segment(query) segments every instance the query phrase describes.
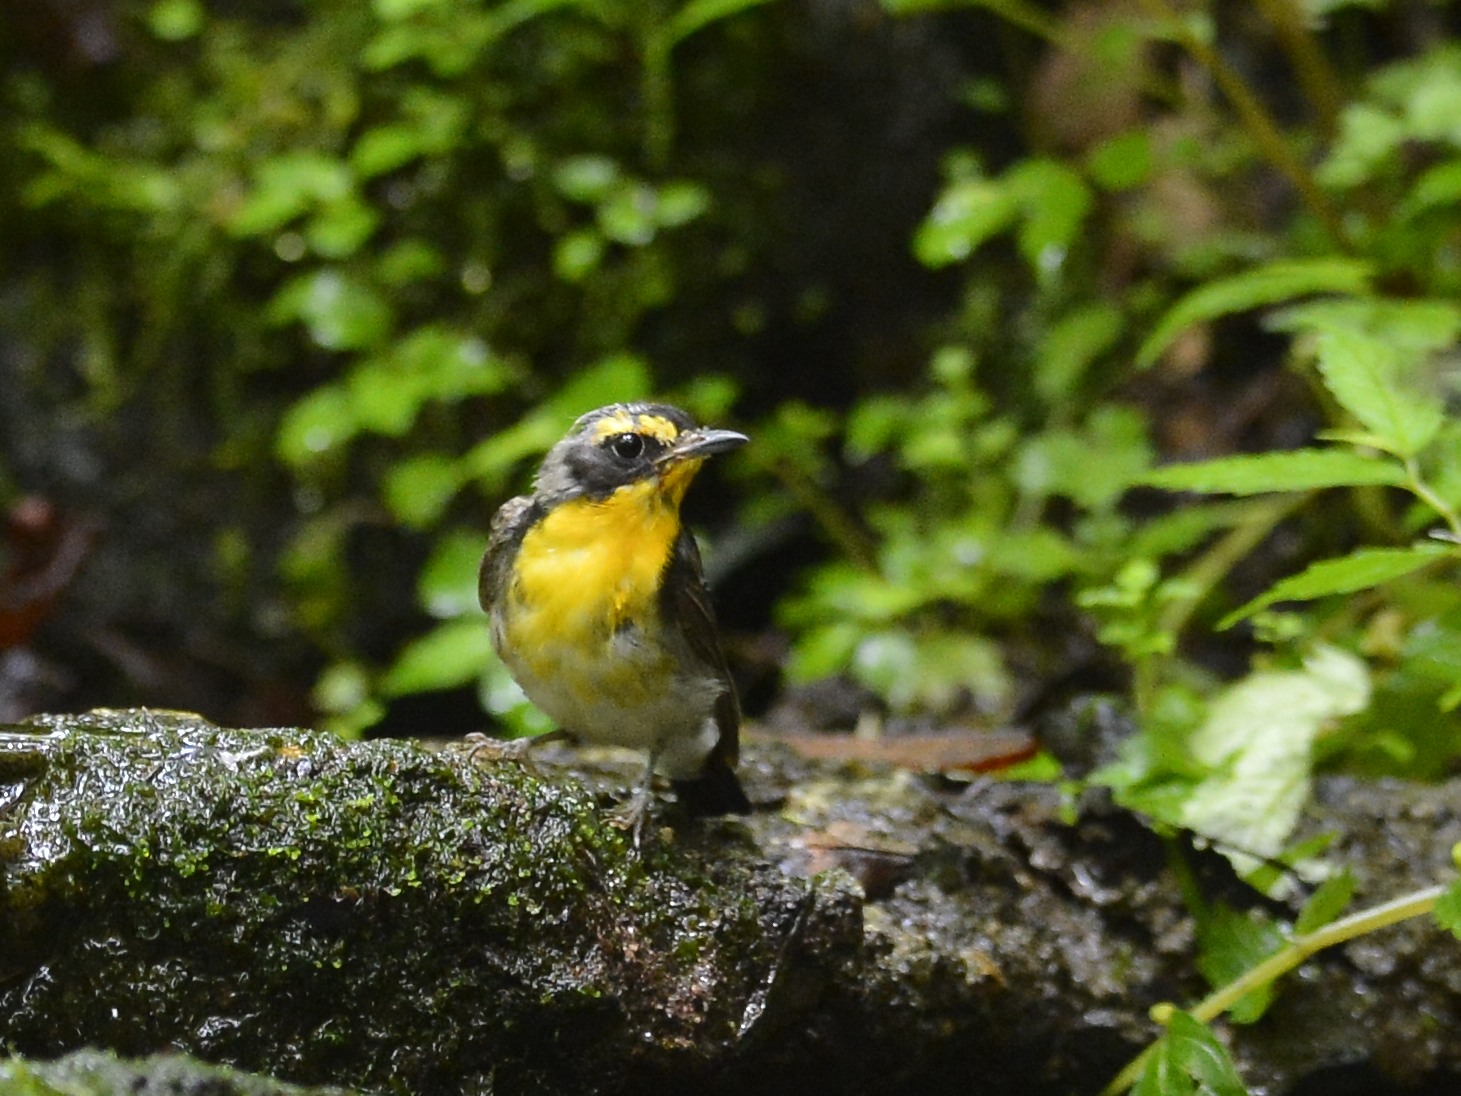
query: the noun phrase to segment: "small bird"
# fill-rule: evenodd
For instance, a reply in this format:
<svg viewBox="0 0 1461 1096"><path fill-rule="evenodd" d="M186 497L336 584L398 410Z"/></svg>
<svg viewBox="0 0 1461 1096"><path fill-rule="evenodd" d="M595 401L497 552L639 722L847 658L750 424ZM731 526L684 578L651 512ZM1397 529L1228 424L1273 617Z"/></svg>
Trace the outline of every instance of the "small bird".
<svg viewBox="0 0 1461 1096"><path fill-rule="evenodd" d="M679 519L682 499L705 458L741 447L749 439L736 431L700 428L685 411L660 403L621 403L590 411L546 454L530 495L513 498L497 510L479 575L479 599L490 620L492 646L525 693L572 740L642 749L649 759L641 782L612 818L640 842L648 815L656 769L668 775L682 805L695 816L750 812L750 805L736 776L740 714L737 696L724 659L695 541Z"/></svg>

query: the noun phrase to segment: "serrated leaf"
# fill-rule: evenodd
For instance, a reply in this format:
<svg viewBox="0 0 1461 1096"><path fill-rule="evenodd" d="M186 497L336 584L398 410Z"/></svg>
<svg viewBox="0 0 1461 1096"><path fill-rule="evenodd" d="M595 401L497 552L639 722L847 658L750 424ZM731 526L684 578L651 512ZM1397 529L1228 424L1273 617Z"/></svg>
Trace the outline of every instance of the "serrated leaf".
<svg viewBox="0 0 1461 1096"><path fill-rule="evenodd" d="M1164 1032L1156 1043L1132 1092L1133 1096L1247 1096L1247 1091L1226 1049L1209 1028L1185 1012L1175 1011L1169 1018Z"/></svg>
<svg viewBox="0 0 1461 1096"><path fill-rule="evenodd" d="M1148 474L1142 481L1149 485L1174 490L1241 495L1365 485L1403 485L1407 479L1404 469L1396 462L1341 450L1310 449L1225 458L1208 461L1166 466Z"/></svg>
<svg viewBox="0 0 1461 1096"><path fill-rule="evenodd" d="M1369 431L1354 429L1335 428L1316 432L1316 440L1342 443L1360 448L1374 449L1386 452L1387 440Z"/></svg>
<svg viewBox="0 0 1461 1096"><path fill-rule="evenodd" d="M1317 345L1318 367L1325 384L1338 402L1357 420L1386 443L1386 448L1402 456L1413 456L1433 438L1444 421L1444 405L1438 396L1406 389L1401 352L1390 342L1350 330L1330 330L1320 334Z"/></svg>
<svg viewBox="0 0 1461 1096"><path fill-rule="evenodd" d="M1319 648L1299 670L1258 670L1220 693L1211 703L1203 723L1191 733L1187 745L1191 756L1207 772L1181 806L1181 823L1195 832L1222 844L1224 853L1240 874L1250 872L1262 862L1257 858L1278 856L1288 840L1309 797L1315 739L1334 720L1361 711L1368 705L1371 691L1368 669L1360 658L1334 648Z"/></svg>
<svg viewBox="0 0 1461 1096"><path fill-rule="evenodd" d="M1439 897L1434 908L1434 917L1440 925L1461 940L1461 878L1452 882Z"/></svg>
<svg viewBox="0 0 1461 1096"><path fill-rule="evenodd" d="M1274 331L1319 335L1325 332L1344 329L1377 338L1402 351L1421 353L1449 348L1461 333L1461 304L1449 299L1422 298L1412 299L1371 298L1367 299L1327 298L1313 300L1280 309L1267 318L1265 326Z"/></svg>
<svg viewBox="0 0 1461 1096"><path fill-rule="evenodd" d="M1136 363L1140 368L1150 366L1176 337L1196 323L1313 294L1328 293L1360 296L1368 293L1372 270L1369 264L1355 260L1330 258L1326 259L1278 261L1246 271L1235 276L1206 283L1179 300L1161 319L1137 352Z"/></svg>
<svg viewBox="0 0 1461 1096"><path fill-rule="evenodd" d="M1305 903L1294 925L1294 932L1300 935L1307 935L1332 922L1344 909L1353 897L1357 881L1352 872L1346 868L1323 882Z"/></svg>
<svg viewBox="0 0 1461 1096"><path fill-rule="evenodd" d="M1306 601L1335 594L1350 593L1370 588L1407 575L1443 557L1454 554L1454 549L1436 545L1419 543L1408 548L1386 549L1361 548L1349 555L1312 564L1301 573L1282 580L1265 592L1226 616L1218 625L1219 630L1225 629L1269 605L1283 601Z"/></svg>

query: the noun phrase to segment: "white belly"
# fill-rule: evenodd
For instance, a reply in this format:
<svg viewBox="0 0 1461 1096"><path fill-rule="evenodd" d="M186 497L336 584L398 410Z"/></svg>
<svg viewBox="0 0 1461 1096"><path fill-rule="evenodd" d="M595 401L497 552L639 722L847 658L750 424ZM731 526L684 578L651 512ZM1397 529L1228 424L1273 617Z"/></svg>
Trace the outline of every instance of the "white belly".
<svg viewBox="0 0 1461 1096"><path fill-rule="evenodd" d="M714 706L725 685L709 674L683 673L660 645L646 642L641 632L627 628L594 643L542 643L530 652L498 650L526 695L557 724L584 742L643 750L656 755L657 768L673 778L693 778L701 773L705 759L720 735L713 718Z"/></svg>

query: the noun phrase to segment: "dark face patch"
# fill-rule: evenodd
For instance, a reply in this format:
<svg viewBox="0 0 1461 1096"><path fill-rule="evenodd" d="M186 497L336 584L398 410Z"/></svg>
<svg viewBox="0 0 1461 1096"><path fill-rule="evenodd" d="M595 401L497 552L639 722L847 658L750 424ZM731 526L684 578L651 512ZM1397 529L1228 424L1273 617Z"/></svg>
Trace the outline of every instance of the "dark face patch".
<svg viewBox="0 0 1461 1096"><path fill-rule="evenodd" d="M657 461L683 432L696 428L694 420L683 410L665 404L627 403L599 408L580 417L569 434L549 451L539 472L535 488L540 498L549 504L575 497L605 498L624 485L645 479L658 473Z"/></svg>

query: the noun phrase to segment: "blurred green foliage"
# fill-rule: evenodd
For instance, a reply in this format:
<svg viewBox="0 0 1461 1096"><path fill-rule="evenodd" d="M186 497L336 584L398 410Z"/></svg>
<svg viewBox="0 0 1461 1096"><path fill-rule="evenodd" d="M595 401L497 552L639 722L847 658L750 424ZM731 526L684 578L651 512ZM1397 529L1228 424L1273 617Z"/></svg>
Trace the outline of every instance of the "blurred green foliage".
<svg viewBox="0 0 1461 1096"><path fill-rule="evenodd" d="M898 243L936 286L907 342L877 359L782 369L759 339L775 309L801 323L856 323L822 284L796 284L776 303L775 199L829 166L744 131L746 117L770 128L805 100L757 82L786 80L831 15L758 0L386 0L272 5L247 15L189 0L124 3L110 25L120 57L101 77L37 50L19 27L5 44L19 61L5 77L3 223L20 272L7 284L26 319L0 321L0 333L32 360L73 362L91 416L123 410L154 382L203 390L215 463L291 498L276 552L250 555L254 529L220 523L213 564L242 590L271 585L320 668L313 701L338 731L358 734L405 697L475 686L484 709L514 734L544 727L490 655L475 603L475 569L487 518L577 413L610 400L659 395L719 423L739 412L756 443L723 471L744 538L768 540L789 521L816 530L816 562L767 583L790 644L789 680L849 674L901 716L1007 718L1038 680L1102 660L1128 679L1140 730L1098 778L1161 821L1224 830L1236 765L1281 766L1287 806L1317 764L1435 778L1457 763L1461 607L1453 590L1461 500L1454 376L1461 317L1461 51L1402 6L1270 2L1249 20L1224 20L1216 5L902 2L858 9L870 28L965 44L994 27L1001 66L970 67L948 83L953 123L940 131L942 171ZM1265 761L1238 730L1255 697L1305 748ZM417 585L406 614L380 591L402 575L361 545L385 529ZM1378 25L1411 27L1412 53L1383 59L1340 44ZM1289 826L1239 834L1264 856L1283 852ZM858 250L860 221L801 227ZM112 100L80 103L67 88L87 79ZM777 558L763 543L741 565Z"/></svg>
<svg viewBox="0 0 1461 1096"><path fill-rule="evenodd" d="M1043 683L1095 663L1127 690L1137 729L1092 777L1161 824L1189 828L1251 854L1234 862L1268 886L1274 859L1298 863L1320 850L1289 847L1316 768L1438 779L1461 761L1460 418L1456 413L1461 286L1461 57L1454 6L1269 0L1257 5L926 0L798 5L757 0L281 0L249 10L191 0L133 0L109 7L36 0L2 33L0 227L7 254L0 359L20 407L61 405L38 438L19 438L31 415L10 418L0 490L20 494L25 456L80 423L116 422L117 444L153 454L195 435L241 496L275 500L245 515L195 515L226 609L310 652L316 709L340 733L362 733L404 698L468 687L509 734L545 728L489 652L474 580L488 517L578 413L615 399L665 397L718 424L738 417L755 442L715 475L768 618L789 637L788 681L849 675L900 717L1007 719ZM1149 1071L1143 1091L1232 1087L1204 1028L1176 1024L1164 1050L1175 1089ZM1214 912L1204 927L1210 969L1230 973L1272 947L1271 929ZM809 333L835 328L867 337L818 343ZM919 161L904 129L937 146ZM801 549L777 555L788 527Z"/></svg>

